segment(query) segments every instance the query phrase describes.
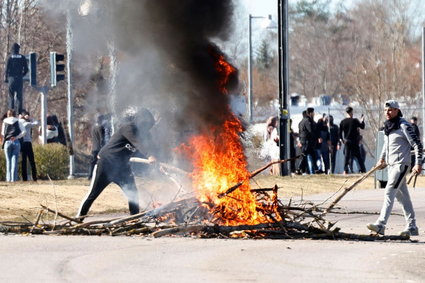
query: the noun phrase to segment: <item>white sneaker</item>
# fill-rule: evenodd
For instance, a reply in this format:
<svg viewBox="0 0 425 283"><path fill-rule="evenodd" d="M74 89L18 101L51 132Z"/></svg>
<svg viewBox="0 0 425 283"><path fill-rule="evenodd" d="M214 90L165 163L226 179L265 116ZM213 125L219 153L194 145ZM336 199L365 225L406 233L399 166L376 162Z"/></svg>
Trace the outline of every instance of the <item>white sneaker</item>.
<svg viewBox="0 0 425 283"><path fill-rule="evenodd" d="M418 227L414 226L416 227L410 227L406 229L401 232L400 231L400 236L406 236L404 237L410 236L408 237L413 236L417 236L419 235L419 231Z"/></svg>
<svg viewBox="0 0 425 283"><path fill-rule="evenodd" d="M374 224L370 223L371 224L367 224L367 228L372 231L375 232L380 235L384 235L385 233L385 227L382 225L378 224Z"/></svg>

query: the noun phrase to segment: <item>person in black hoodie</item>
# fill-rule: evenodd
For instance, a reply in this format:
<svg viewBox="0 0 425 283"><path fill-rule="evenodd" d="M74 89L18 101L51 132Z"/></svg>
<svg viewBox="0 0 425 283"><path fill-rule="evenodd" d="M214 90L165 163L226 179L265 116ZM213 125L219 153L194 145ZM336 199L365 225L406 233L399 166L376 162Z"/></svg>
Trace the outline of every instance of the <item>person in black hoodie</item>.
<svg viewBox="0 0 425 283"><path fill-rule="evenodd" d="M8 108L14 110L18 113L21 113L23 109L23 78L27 73L29 69L25 56L19 54L20 46L17 42L12 45L12 52L11 56L7 59L5 75L5 83L9 84ZM15 103L15 93L16 95L16 106Z"/></svg>
<svg viewBox="0 0 425 283"><path fill-rule="evenodd" d="M365 173L366 171L363 158L361 156L359 143L360 141L360 134L359 129L365 129L365 124L363 114L360 120L353 118L353 107L346 107L347 118L343 119L340 124L340 138L344 145L344 153L345 157L344 164L344 174L348 174L350 171L353 172L353 168L350 168L351 159L356 158L358 162L360 169L359 167L361 173Z"/></svg>
<svg viewBox="0 0 425 283"><path fill-rule="evenodd" d="M129 116L125 121L112 136L109 142L100 150L97 163L94 169L92 180L87 196L83 199L82 203L77 213L76 217L83 219L87 214L92 204L104 189L112 182L118 184L128 199L130 214L135 214L139 213L139 199L137 189L130 165L129 161L131 157L136 156L147 158L150 145L150 130L155 123L154 117L149 110L142 108L135 113ZM156 163L156 158L150 155L148 158L149 163Z"/></svg>

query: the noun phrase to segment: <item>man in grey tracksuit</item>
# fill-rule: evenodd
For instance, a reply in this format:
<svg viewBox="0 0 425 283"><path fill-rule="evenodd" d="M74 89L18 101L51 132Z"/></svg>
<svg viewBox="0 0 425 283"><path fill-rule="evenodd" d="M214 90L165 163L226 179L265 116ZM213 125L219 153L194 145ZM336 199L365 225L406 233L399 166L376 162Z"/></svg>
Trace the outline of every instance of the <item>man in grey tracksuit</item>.
<svg viewBox="0 0 425 283"><path fill-rule="evenodd" d="M384 124L384 146L377 165L388 166L388 181L385 190L384 202L378 220L373 224L368 224L366 228L378 234L384 235L386 225L394 203L394 197L398 200L402 206L407 224L406 229L400 233L400 235L409 236L414 236L418 235L418 229L416 225L415 213L411 201L406 183L406 176L409 171L411 163L411 146L414 150L416 158L414 167L412 168L412 172L420 174L422 170L423 148L419 138L416 134L411 124L405 120L402 116L398 102L394 100L389 100L385 102L385 112L386 120Z"/></svg>

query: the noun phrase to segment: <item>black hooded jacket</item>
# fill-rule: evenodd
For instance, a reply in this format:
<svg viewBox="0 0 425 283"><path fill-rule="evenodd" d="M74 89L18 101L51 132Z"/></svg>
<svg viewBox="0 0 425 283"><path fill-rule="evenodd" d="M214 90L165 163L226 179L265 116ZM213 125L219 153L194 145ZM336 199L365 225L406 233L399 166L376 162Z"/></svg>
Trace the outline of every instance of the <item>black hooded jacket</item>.
<svg viewBox="0 0 425 283"><path fill-rule="evenodd" d="M5 81L7 82L9 77L12 77L16 79L20 79L27 74L28 70L28 66L26 58L23 55L19 54L19 45L15 44L12 47L12 55L8 58L6 66L5 77Z"/></svg>
<svg viewBox="0 0 425 283"><path fill-rule="evenodd" d="M151 135L149 132L154 123L153 115L148 111L141 114L136 114L136 117L127 121L119 127L118 131L114 133L107 144L100 150L99 155L100 159L106 160L116 167L117 163L120 167L124 164L128 164L129 159L134 156L147 157L151 147Z"/></svg>

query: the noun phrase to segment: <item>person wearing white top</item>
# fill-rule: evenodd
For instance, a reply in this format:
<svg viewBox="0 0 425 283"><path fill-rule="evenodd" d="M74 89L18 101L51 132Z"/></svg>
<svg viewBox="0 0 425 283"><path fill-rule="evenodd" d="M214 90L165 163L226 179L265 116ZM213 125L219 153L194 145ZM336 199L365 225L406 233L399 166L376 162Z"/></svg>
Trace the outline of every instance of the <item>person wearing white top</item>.
<svg viewBox="0 0 425 283"><path fill-rule="evenodd" d="M23 182L28 180L27 167L27 158L31 166L32 180L37 182L37 172L32 144L32 128L40 124L38 121L30 118L30 114L27 110L23 110L20 115L20 121L24 125L26 132L21 145L22 158L21 160L22 178Z"/></svg>

